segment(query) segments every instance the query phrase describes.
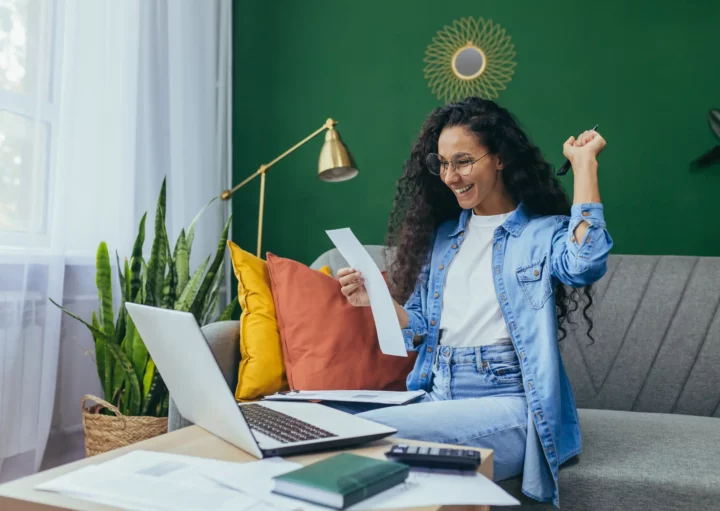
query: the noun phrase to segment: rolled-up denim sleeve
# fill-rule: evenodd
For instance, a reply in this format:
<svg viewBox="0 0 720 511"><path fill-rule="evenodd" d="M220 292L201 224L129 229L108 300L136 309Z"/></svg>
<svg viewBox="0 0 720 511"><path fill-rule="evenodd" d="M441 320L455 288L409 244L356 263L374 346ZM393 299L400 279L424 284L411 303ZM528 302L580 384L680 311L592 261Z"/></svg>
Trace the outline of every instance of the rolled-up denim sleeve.
<svg viewBox="0 0 720 511"><path fill-rule="evenodd" d="M428 328L425 307L427 295L427 290L429 274L429 265L425 265L422 270L415 290L404 306L409 318L408 324L406 328L402 330L405 346L408 351L417 351L422 343L420 343L416 346L414 342L417 337L426 337Z"/></svg>
<svg viewBox="0 0 720 511"><path fill-rule="evenodd" d="M614 243L608 232L601 203L586 203L572 205L570 217L559 217L558 224L552 243L552 274L564 284L573 287L581 287L589 285L600 279L605 273L607 269L607 258ZM582 221L587 222L588 228L583 239L578 242L574 235L574 231Z"/></svg>

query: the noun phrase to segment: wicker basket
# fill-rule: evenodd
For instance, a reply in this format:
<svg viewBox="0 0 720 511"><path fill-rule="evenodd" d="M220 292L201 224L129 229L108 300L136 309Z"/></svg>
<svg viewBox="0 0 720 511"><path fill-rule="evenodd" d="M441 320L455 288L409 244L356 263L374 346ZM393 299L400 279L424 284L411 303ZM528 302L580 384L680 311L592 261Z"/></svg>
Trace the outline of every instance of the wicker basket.
<svg viewBox="0 0 720 511"><path fill-rule="evenodd" d="M85 438L85 452L88 457L132 444L166 433L168 428L168 419L148 416L125 416L114 406L103 399L90 395L85 395L82 400L82 411L83 427ZM102 408L106 408L114 412L115 416L104 415L99 413ZM86 402L89 399L99 404L90 408L86 408Z"/></svg>

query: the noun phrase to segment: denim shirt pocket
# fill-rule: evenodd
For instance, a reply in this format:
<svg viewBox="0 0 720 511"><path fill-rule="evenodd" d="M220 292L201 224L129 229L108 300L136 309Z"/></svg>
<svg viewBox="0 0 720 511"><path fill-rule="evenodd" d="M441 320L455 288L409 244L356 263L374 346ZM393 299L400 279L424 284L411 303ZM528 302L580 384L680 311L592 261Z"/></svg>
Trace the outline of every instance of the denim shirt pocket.
<svg viewBox="0 0 720 511"><path fill-rule="evenodd" d="M516 271L517 278L520 285L530 306L535 309L541 309L552 293L550 270L547 263L547 254L540 259L528 265L519 267Z"/></svg>

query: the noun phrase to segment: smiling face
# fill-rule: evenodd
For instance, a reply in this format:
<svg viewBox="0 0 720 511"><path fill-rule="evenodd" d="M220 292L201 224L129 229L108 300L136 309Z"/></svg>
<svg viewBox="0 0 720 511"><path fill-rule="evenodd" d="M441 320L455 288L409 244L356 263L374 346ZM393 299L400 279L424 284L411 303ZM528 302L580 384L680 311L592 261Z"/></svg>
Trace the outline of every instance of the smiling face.
<svg viewBox="0 0 720 511"><path fill-rule="evenodd" d="M489 154L488 148L479 142L476 136L467 128L463 126L453 126L444 128L438 140L438 153L444 162L456 161L459 168L465 164L471 165L456 171L451 162L440 177L443 181L453 192L461 208L474 210L477 215L491 215L505 213L513 210L515 206L503 184L500 173L504 166L497 155ZM471 172L467 175L461 175L471 167Z"/></svg>

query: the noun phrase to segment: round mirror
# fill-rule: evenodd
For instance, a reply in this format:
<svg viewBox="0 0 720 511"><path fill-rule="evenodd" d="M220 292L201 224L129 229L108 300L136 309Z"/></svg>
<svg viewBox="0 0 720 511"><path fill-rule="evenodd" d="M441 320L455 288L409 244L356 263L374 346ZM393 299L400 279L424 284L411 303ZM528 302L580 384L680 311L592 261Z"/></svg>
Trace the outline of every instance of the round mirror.
<svg viewBox="0 0 720 511"><path fill-rule="evenodd" d="M424 74L430 88L437 98L443 101L457 101L470 96L478 96L490 99L497 98L511 80L516 66L514 44L504 28L488 19L468 17L454 21L452 26L446 26L438 32L426 49Z"/></svg>
<svg viewBox="0 0 720 511"><path fill-rule="evenodd" d="M482 74L486 65L486 59L484 53L478 48L472 45L468 45L458 50L455 54L452 61L452 67L455 74L461 79L470 80L475 78Z"/></svg>

